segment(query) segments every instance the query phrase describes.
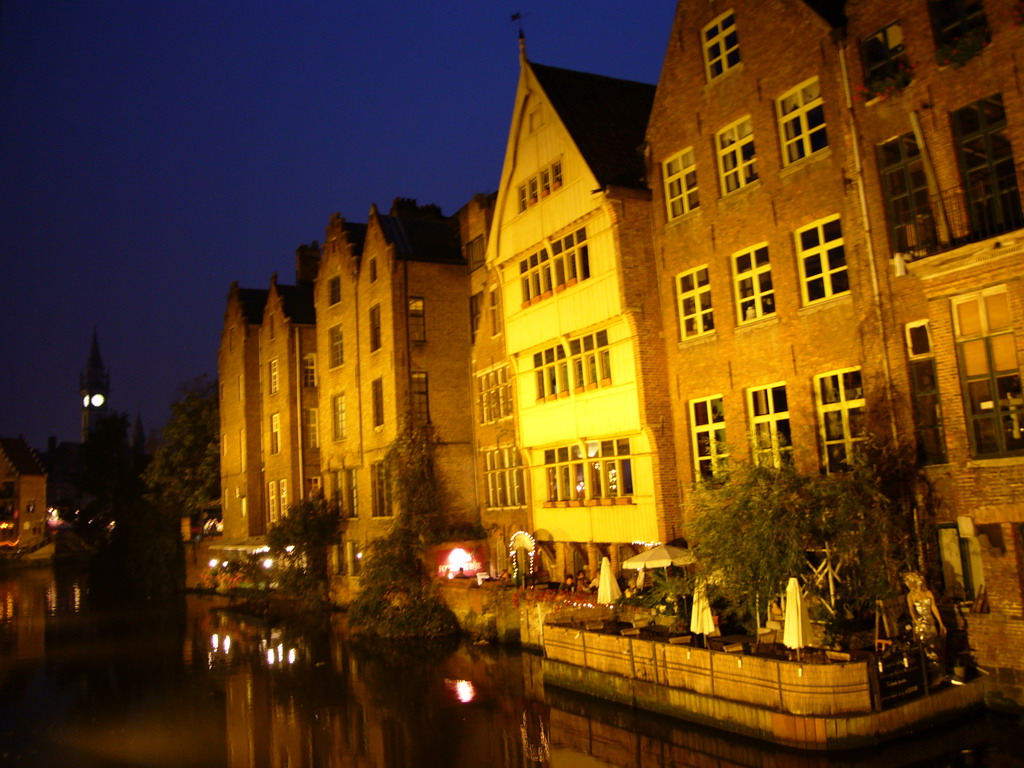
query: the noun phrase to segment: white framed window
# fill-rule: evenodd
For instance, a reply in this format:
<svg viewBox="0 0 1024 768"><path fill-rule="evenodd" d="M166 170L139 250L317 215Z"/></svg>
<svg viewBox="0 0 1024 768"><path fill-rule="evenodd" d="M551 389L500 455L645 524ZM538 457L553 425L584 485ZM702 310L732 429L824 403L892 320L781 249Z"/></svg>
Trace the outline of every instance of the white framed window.
<svg viewBox="0 0 1024 768"><path fill-rule="evenodd" d="M756 154L751 119L748 115L728 126L716 134L716 152L718 160L722 194L725 195L735 191L757 180Z"/></svg>
<svg viewBox="0 0 1024 768"><path fill-rule="evenodd" d="M268 484L268 495L269 519L271 523L277 522L279 517L277 481L270 481Z"/></svg>
<svg viewBox="0 0 1024 768"><path fill-rule="evenodd" d="M490 423L498 419L512 416L512 389L507 367L502 367L495 370L482 374L477 377L479 393L480 411L480 423Z"/></svg>
<svg viewBox="0 0 1024 768"><path fill-rule="evenodd" d="M805 304L828 299L849 292L849 280L840 217L836 215L819 220L796 231L796 245L800 269L803 300Z"/></svg>
<svg viewBox="0 0 1024 768"><path fill-rule="evenodd" d="M347 418L345 394L341 393L332 396L332 412L333 416L332 435L334 441L340 441L347 438Z"/></svg>
<svg viewBox="0 0 1024 768"><path fill-rule="evenodd" d="M718 17L702 30L702 42L707 78L709 82L740 63L740 54L734 12L731 10Z"/></svg>
<svg viewBox="0 0 1024 768"><path fill-rule="evenodd" d="M569 445L544 450L544 465L549 502L564 501L583 501L587 499L622 498L631 496L634 492L630 440L626 438L576 442Z"/></svg>
<svg viewBox="0 0 1024 768"><path fill-rule="evenodd" d="M732 261L738 317L738 322L743 323L775 314L774 294L768 245L762 244L732 254Z"/></svg>
<svg viewBox="0 0 1024 768"><path fill-rule="evenodd" d="M272 413L270 420L270 453L275 454L280 452L281 448L281 426L280 413Z"/></svg>
<svg viewBox="0 0 1024 768"><path fill-rule="evenodd" d="M302 360L301 374L302 386L305 388L316 388L316 354L310 353L304 356Z"/></svg>
<svg viewBox="0 0 1024 768"><path fill-rule="evenodd" d="M715 329L712 307L712 300L708 269L705 265L680 274L676 276L677 302L680 325L680 334L682 340L710 333Z"/></svg>
<svg viewBox="0 0 1024 768"><path fill-rule="evenodd" d="M692 146L674 155L664 162L663 169L665 196L668 220L675 219L699 207L699 200L694 152Z"/></svg>
<svg viewBox="0 0 1024 768"><path fill-rule="evenodd" d="M487 506L493 508L521 506L525 503L524 492L524 472L519 451L513 446L484 451L485 467L484 473L487 492Z"/></svg>
<svg viewBox="0 0 1024 768"><path fill-rule="evenodd" d="M860 367L827 372L815 377L815 390L820 432L823 448L823 462L825 471L829 473L848 469L856 444L865 439L865 400Z"/></svg>
<svg viewBox="0 0 1024 768"><path fill-rule="evenodd" d="M784 165L788 165L827 147L828 140L819 79L815 77L808 80L781 96L776 102Z"/></svg>
<svg viewBox="0 0 1024 768"><path fill-rule="evenodd" d="M279 390L279 362L277 358L275 358L269 361L268 370L269 392L271 394L276 394Z"/></svg>
<svg viewBox="0 0 1024 768"><path fill-rule="evenodd" d="M568 365L564 348L560 343L534 354L534 363L538 400L564 393L568 393L569 388Z"/></svg>
<svg viewBox="0 0 1024 768"><path fill-rule="evenodd" d="M575 231L550 241L552 256L554 283L556 290L563 286L567 287L590 277L589 253L586 228L582 227Z"/></svg>
<svg viewBox="0 0 1024 768"><path fill-rule="evenodd" d="M1009 298L1005 286L997 286L983 291L953 298L952 305L959 368L972 456L1017 455L1024 451L1024 397Z"/></svg>
<svg viewBox="0 0 1024 768"><path fill-rule="evenodd" d="M784 382L778 382L764 386L747 389L748 408L750 417L752 450L754 462L757 466L778 467L792 462L792 442L786 386Z"/></svg>
<svg viewBox="0 0 1024 768"><path fill-rule="evenodd" d="M498 298L498 290L492 287L489 291L489 303L488 308L490 317L492 336L497 335L501 332L502 328L501 321L500 308Z"/></svg>
<svg viewBox="0 0 1024 768"><path fill-rule="evenodd" d="M691 431L694 466L698 479L711 479L728 460L723 398L721 395L690 400L689 406L691 421Z"/></svg>
<svg viewBox="0 0 1024 768"><path fill-rule="evenodd" d="M562 165L559 159L527 179L517 186L517 211L521 213L534 205L562 186Z"/></svg>
<svg viewBox="0 0 1024 768"><path fill-rule="evenodd" d="M608 347L608 337L607 330L603 330L569 341L571 362L574 376L574 386L577 392L604 383L610 383L611 379L610 351Z"/></svg>
<svg viewBox="0 0 1024 768"><path fill-rule="evenodd" d="M317 408L306 408L303 412L307 443L307 448L319 448L318 413Z"/></svg>
<svg viewBox="0 0 1024 768"><path fill-rule="evenodd" d="M282 517L286 516L288 512L288 483L286 479L281 479L279 482L280 496L280 512Z"/></svg>

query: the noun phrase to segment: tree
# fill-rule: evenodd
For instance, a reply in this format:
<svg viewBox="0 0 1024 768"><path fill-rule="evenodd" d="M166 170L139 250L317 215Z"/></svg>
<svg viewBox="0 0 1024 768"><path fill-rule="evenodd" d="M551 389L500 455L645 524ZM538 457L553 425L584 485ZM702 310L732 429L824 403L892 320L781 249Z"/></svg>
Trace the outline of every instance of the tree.
<svg viewBox="0 0 1024 768"><path fill-rule="evenodd" d="M361 578L362 588L350 607L349 616L351 625L357 630L387 638L446 636L458 631L457 621L438 593L438 586L428 572L423 560L426 547L448 533L452 528L445 491L436 471L437 438L431 424L418 425L407 416L385 459L390 479L390 491L399 511L388 534L373 541L368 548Z"/></svg>
<svg viewBox="0 0 1024 768"><path fill-rule="evenodd" d="M278 564L277 572L279 588L286 593L301 598L312 607L320 607L328 602L327 548L337 542L342 518L339 506L320 497L301 501L290 506L286 514L269 527L267 536L274 562Z"/></svg>
<svg viewBox="0 0 1024 768"><path fill-rule="evenodd" d="M781 595L790 576L801 577L805 588L815 599L830 639L843 644L874 609L877 601L899 593L899 571L915 562L915 534L911 504L916 484L922 482L909 450L870 439L862 444L848 471L826 475L804 476L788 463L775 469L740 462L711 482L698 484L693 498L699 511L694 521L694 538L699 568L714 590L728 598L732 615L749 627L756 626L768 603Z"/></svg>
<svg viewBox="0 0 1024 768"><path fill-rule="evenodd" d="M219 425L217 383L204 375L181 386L178 399L171 405L171 416L163 432L161 444L143 476L149 492L149 499L168 516L176 519L203 510L220 496L219 439Z"/></svg>

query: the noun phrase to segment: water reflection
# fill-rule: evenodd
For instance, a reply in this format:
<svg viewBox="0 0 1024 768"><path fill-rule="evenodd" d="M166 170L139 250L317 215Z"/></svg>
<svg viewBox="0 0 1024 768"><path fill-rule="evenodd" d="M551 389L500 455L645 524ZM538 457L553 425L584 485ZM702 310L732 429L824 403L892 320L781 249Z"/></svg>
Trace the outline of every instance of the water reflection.
<svg viewBox="0 0 1024 768"><path fill-rule="evenodd" d="M0 682L1 764L87 766L229 766L233 768L472 766L573 768L675 766L762 766L766 768L856 768L860 766L1024 766L1014 747L1024 736L1020 723L982 717L866 754L817 755L790 751L542 686L540 660L532 654L464 643L447 645L359 643L348 639L342 620L320 629L272 626L232 612L228 604L195 597L170 605L116 610L93 604L83 575L27 571L0 576Z"/></svg>

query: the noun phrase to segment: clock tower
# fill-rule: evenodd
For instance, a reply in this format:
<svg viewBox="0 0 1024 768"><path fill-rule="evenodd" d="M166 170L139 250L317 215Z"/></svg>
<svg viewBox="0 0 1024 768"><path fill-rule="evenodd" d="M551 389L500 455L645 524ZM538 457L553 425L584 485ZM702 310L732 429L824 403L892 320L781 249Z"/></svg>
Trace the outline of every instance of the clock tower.
<svg viewBox="0 0 1024 768"><path fill-rule="evenodd" d="M81 438L83 443L107 413L107 400L109 392L109 376L103 365L99 350L97 335L94 327L90 353L86 366L81 373L80 382L81 411L82 427Z"/></svg>

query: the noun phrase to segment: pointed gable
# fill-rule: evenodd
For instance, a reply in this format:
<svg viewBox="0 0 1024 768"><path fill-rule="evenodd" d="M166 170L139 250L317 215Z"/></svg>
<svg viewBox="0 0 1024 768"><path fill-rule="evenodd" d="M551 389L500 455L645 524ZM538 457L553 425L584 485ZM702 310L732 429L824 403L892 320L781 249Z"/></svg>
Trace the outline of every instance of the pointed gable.
<svg viewBox="0 0 1024 768"><path fill-rule="evenodd" d="M643 160L640 152L655 93L654 85L552 67L531 62L530 66L553 107L600 184L639 188L645 186Z"/></svg>
<svg viewBox="0 0 1024 768"><path fill-rule="evenodd" d="M46 473L38 456L21 438L0 438L0 453L17 476L36 475L45 475Z"/></svg>

